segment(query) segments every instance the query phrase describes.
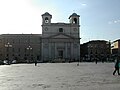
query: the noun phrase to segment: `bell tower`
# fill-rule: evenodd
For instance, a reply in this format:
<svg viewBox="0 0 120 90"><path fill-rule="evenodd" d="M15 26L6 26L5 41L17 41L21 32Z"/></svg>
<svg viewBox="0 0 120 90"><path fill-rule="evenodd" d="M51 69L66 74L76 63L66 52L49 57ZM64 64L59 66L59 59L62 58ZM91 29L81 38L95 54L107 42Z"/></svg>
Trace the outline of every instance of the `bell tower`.
<svg viewBox="0 0 120 90"><path fill-rule="evenodd" d="M70 18L70 23L73 24L79 25L79 18L80 16L75 13L74 12L71 16L70 14L69 20Z"/></svg>
<svg viewBox="0 0 120 90"><path fill-rule="evenodd" d="M47 12L43 14L42 15L42 25L47 25L51 24L52 15Z"/></svg>

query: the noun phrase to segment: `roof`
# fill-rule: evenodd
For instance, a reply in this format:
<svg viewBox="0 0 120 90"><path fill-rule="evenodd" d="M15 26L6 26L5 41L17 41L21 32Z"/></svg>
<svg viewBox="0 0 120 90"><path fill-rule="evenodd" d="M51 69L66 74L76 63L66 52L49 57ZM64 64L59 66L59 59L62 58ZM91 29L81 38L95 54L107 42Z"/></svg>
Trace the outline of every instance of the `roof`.
<svg viewBox="0 0 120 90"><path fill-rule="evenodd" d="M75 13L72 14L72 16L71 14L69 18L74 16L81 17Z"/></svg>
<svg viewBox="0 0 120 90"><path fill-rule="evenodd" d="M120 39L116 39L118 40L112 41L115 42L120 41Z"/></svg>
<svg viewBox="0 0 120 90"><path fill-rule="evenodd" d="M0 36L7 37L15 37L18 36L16 37L23 36L35 36L42 37L42 34L1 34Z"/></svg>
<svg viewBox="0 0 120 90"><path fill-rule="evenodd" d="M86 44L95 43L105 43L109 41L103 40L94 40L90 41L82 44Z"/></svg>
<svg viewBox="0 0 120 90"><path fill-rule="evenodd" d="M43 15L42 13L42 16L53 16L47 12L46 11Z"/></svg>

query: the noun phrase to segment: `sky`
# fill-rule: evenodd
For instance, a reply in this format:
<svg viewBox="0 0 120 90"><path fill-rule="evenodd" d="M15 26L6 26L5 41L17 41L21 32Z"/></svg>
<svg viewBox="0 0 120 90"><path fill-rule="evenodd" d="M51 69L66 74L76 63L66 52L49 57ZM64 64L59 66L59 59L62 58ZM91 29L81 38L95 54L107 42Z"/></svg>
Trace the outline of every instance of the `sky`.
<svg viewBox="0 0 120 90"><path fill-rule="evenodd" d="M49 12L52 16L52 23L61 22L69 23L69 16L73 13L77 13L79 16L80 14L80 33L81 43L83 43L87 42L91 40L107 40L107 41L111 40L111 42L115 40L120 39L120 9L119 11L120 5L120 0L0 0L0 34L42 34L42 30L41 26L42 22L42 17L40 16L46 12Z"/></svg>

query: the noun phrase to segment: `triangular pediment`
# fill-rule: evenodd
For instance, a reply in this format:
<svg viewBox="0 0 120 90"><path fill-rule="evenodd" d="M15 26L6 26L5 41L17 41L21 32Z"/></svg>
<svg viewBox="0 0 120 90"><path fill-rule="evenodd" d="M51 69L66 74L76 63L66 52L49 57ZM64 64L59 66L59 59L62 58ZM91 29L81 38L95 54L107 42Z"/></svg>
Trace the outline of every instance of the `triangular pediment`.
<svg viewBox="0 0 120 90"><path fill-rule="evenodd" d="M51 38L70 38L70 37L63 35L57 35L53 37Z"/></svg>
<svg viewBox="0 0 120 90"><path fill-rule="evenodd" d="M58 34L50 36L49 38L53 38L66 39L73 39L74 37L61 33L62 34Z"/></svg>

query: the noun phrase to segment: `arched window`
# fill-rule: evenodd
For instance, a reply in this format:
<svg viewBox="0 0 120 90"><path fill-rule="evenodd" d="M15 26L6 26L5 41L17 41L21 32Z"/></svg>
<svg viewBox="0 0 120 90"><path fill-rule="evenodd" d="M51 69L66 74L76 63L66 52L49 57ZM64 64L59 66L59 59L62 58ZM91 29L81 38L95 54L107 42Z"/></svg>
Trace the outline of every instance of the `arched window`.
<svg viewBox="0 0 120 90"><path fill-rule="evenodd" d="M73 20L74 25L75 24L77 24L77 19L75 17Z"/></svg>
<svg viewBox="0 0 120 90"><path fill-rule="evenodd" d="M48 23L49 21L47 16L45 19L45 23Z"/></svg>

